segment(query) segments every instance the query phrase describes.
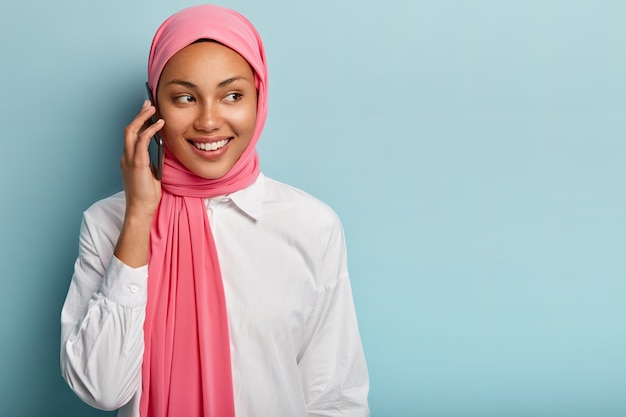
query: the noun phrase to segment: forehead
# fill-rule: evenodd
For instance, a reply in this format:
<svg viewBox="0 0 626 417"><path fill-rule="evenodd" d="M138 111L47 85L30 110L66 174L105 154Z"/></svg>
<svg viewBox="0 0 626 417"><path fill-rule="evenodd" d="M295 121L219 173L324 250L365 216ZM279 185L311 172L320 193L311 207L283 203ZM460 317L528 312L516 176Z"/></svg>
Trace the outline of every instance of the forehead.
<svg viewBox="0 0 626 417"><path fill-rule="evenodd" d="M160 80L176 78L192 78L213 79L217 78L239 76L253 81L253 72L250 65L240 54L228 47L217 42L205 41L201 41L187 46L176 53L166 64L161 75Z"/></svg>

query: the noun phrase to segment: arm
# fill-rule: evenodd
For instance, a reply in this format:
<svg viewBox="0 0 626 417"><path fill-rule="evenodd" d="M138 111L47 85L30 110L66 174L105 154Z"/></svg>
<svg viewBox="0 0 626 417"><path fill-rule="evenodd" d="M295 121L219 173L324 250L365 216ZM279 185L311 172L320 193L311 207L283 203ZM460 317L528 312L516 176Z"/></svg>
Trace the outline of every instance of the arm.
<svg viewBox="0 0 626 417"><path fill-rule="evenodd" d="M335 416L352 417L362 417L369 416L367 397L369 388L369 379L360 337L348 274L343 233L339 224L331 234L330 238L321 268L322 284L319 289L315 307L308 321L303 346L298 357L298 363L305 393L309 417Z"/></svg>
<svg viewBox="0 0 626 417"><path fill-rule="evenodd" d="M106 247L106 239L100 239L101 233L90 233L88 222L84 219L81 227L79 256L75 264L75 270L61 315L61 364L62 374L73 391L84 401L94 407L107 410L114 410L127 403L140 387L140 377L143 352L143 323L145 315L147 268L130 268L111 255L113 247ZM97 244L92 237L96 236ZM104 262L108 263L106 270Z"/></svg>
<svg viewBox="0 0 626 417"><path fill-rule="evenodd" d="M94 407L110 410L119 408L128 402L140 388L143 353L143 326L147 293L147 266L151 223L161 197L160 182L155 179L150 169L148 147L150 139L165 123L161 120L145 129L145 124L156 109L146 101L138 115L125 129L124 150L121 160L121 166L125 195L125 209L119 208L123 215L123 222L111 221L115 211L94 209L87 212L81 227L79 255L62 314L61 365L63 376L79 397Z"/></svg>

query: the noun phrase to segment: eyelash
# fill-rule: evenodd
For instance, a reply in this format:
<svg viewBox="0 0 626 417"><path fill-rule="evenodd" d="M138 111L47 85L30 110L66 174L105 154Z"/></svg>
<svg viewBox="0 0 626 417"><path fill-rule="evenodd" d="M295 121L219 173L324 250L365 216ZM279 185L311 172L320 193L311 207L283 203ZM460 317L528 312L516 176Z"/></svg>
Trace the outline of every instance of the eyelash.
<svg viewBox="0 0 626 417"><path fill-rule="evenodd" d="M190 102L195 101L194 98L190 95L182 95L174 98L174 101L180 103L186 104ZM188 99L190 100L185 100Z"/></svg>
<svg viewBox="0 0 626 417"><path fill-rule="evenodd" d="M174 98L174 101L180 103L187 104L195 101L194 97L190 95L182 95ZM232 92L234 93L230 93L225 96L226 101L231 102L236 102L240 100L243 96L242 94L237 92ZM232 97L232 99L227 99L228 97Z"/></svg>
<svg viewBox="0 0 626 417"><path fill-rule="evenodd" d="M240 100L243 96L241 93L234 92L229 94L225 97L233 97L232 100L227 100L230 101L235 102Z"/></svg>

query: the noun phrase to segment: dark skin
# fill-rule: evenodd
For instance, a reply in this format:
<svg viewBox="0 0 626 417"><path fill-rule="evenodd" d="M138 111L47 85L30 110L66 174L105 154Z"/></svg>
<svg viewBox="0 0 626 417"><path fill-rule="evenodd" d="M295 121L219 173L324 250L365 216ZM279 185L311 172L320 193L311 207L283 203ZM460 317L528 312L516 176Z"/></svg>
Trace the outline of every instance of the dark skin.
<svg viewBox="0 0 626 417"><path fill-rule="evenodd" d="M126 197L126 209L123 227L115 249L115 256L128 266L136 268L147 264L148 259L149 239L151 224L161 196L161 184L154 176L150 167L148 148L152 136L164 126L164 120L160 119L154 124L146 128L147 121L156 111L155 107L146 101L138 115L125 129L124 140L124 152L121 159L121 167L123 183Z"/></svg>
<svg viewBox="0 0 626 417"><path fill-rule="evenodd" d="M157 110L147 101L137 116L125 129L124 150L121 160L121 168L126 200L126 210L122 230L115 249L115 256L126 265L135 268L146 265L148 261L150 232L154 215L161 199L161 184L154 176L150 167L148 148L151 138L157 131L162 130L165 145L187 169L202 178L214 179L222 177L233 167L252 139L256 123L257 92L254 83L254 75L248 63L237 53L221 44L213 42L200 42L182 49L169 60L162 72L157 93L157 98L161 115L168 120L167 126L163 119L148 127L147 121Z"/></svg>

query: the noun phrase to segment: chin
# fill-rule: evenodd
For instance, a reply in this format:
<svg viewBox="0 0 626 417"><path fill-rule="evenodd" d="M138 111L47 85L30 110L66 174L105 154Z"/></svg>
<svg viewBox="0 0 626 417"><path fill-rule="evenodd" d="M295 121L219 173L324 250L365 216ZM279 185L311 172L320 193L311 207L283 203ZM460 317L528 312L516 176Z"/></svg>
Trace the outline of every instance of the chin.
<svg viewBox="0 0 626 417"><path fill-rule="evenodd" d="M227 169L215 169L209 170L203 169L189 170L199 177L210 180L216 180L221 178L229 172L232 166Z"/></svg>
<svg viewBox="0 0 626 417"><path fill-rule="evenodd" d="M178 160L192 173L201 178L211 180L220 179L230 171L237 161L230 158L223 158L219 160L211 161L203 160L198 158L194 154L191 158L187 157Z"/></svg>

